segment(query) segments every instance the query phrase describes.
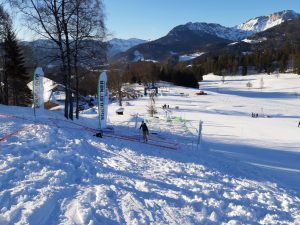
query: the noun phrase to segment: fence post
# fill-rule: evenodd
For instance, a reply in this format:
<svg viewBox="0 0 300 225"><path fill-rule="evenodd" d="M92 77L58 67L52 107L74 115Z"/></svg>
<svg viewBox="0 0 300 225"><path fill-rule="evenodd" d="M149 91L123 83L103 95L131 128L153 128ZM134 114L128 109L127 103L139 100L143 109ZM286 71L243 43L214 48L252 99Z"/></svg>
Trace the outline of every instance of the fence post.
<svg viewBox="0 0 300 225"><path fill-rule="evenodd" d="M135 115L135 130L137 127L137 125L138 113Z"/></svg>
<svg viewBox="0 0 300 225"><path fill-rule="evenodd" d="M200 143L201 145L202 139L202 129L203 121L200 120L199 125L198 135L197 148L198 150Z"/></svg>

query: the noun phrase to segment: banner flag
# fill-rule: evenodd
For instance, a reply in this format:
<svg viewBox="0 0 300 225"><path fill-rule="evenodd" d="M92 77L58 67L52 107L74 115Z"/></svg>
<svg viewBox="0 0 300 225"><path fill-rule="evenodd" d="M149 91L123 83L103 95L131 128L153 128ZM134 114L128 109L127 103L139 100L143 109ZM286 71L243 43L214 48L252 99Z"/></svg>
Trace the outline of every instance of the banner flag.
<svg viewBox="0 0 300 225"><path fill-rule="evenodd" d="M43 81L44 73L41 67L37 67L33 75L33 102L34 114L36 117L36 113L38 110L41 114L43 112L44 108L44 92Z"/></svg>
<svg viewBox="0 0 300 225"><path fill-rule="evenodd" d="M107 128L107 120L108 108L109 92L106 85L107 83L107 77L106 72L102 72L99 77L98 82L98 108L99 126L99 130Z"/></svg>

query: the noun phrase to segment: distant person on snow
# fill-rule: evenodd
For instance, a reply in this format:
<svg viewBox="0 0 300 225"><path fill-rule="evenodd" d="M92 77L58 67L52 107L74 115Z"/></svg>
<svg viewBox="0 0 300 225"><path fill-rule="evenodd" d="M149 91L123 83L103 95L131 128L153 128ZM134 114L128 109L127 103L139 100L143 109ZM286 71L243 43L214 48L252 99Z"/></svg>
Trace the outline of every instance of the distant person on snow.
<svg viewBox="0 0 300 225"><path fill-rule="evenodd" d="M147 126L146 123L145 124L143 120L142 123L139 129L142 129L143 133L143 138L145 144L146 142L147 144L148 140L149 131Z"/></svg>
<svg viewBox="0 0 300 225"><path fill-rule="evenodd" d="M298 127L300 126L300 122L299 120Z"/></svg>

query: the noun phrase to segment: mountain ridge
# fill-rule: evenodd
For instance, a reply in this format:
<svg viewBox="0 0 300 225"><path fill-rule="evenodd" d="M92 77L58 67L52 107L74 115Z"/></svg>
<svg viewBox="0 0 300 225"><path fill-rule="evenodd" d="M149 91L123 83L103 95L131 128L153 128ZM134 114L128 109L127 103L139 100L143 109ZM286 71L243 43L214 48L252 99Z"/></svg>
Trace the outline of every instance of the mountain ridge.
<svg viewBox="0 0 300 225"><path fill-rule="evenodd" d="M300 14L292 10L283 10L285 11L276 12L266 16L261 16L252 18L241 24L233 27L226 27L216 23L194 22L189 22L185 24L176 26L172 29L164 36L152 41L148 41L136 38L124 39L115 38L106 42L107 46L107 54L108 62L113 62L123 58L127 61L152 60L161 61L175 55L179 55L191 54L197 52L207 52L212 51L216 48L221 48L231 43L244 40L253 35L277 26L286 21L293 20L300 18ZM44 56L56 54L51 43L49 41L40 39L42 40L33 41L27 44L33 47L35 54L42 56L40 62L45 62ZM93 48L97 49L102 43L93 43Z"/></svg>
<svg viewBox="0 0 300 225"><path fill-rule="evenodd" d="M264 31L280 24L288 20L300 18L300 14L292 10L284 10L282 11L273 13L267 16L261 16L250 19L247 21L239 25L235 26L236 29L238 29L246 31L251 31L255 33L259 32Z"/></svg>
<svg viewBox="0 0 300 225"><path fill-rule="evenodd" d="M280 24L286 21L300 18L300 14L292 10L285 10L283 11L273 13L267 16L255 17L239 25L232 27L226 27L216 23L194 22L196 23L189 22L183 25L179 25L170 30L166 35L156 40L135 46L129 49L124 53L118 55L114 60L123 59L130 61L134 61L134 53L139 52L139 59L159 60L163 60L175 54L182 54L194 52L205 52L209 50L213 44L222 47L232 42L240 41L257 33L264 31Z"/></svg>

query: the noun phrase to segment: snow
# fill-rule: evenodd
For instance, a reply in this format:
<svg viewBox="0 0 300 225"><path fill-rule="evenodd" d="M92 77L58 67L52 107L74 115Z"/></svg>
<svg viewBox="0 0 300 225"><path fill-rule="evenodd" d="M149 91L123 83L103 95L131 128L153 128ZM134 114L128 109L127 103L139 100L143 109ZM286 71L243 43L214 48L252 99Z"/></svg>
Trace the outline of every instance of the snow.
<svg viewBox="0 0 300 225"><path fill-rule="evenodd" d="M238 44L240 42L233 42L229 44L227 45L230 46Z"/></svg>
<svg viewBox="0 0 300 225"><path fill-rule="evenodd" d="M280 24L286 21L294 19L298 19L300 16L300 14L297 13L292 10L283 10L285 11L278 12L271 14L268 16L262 16L251 19L246 22L235 27L237 29L243 30L246 31L251 31L255 33L259 32L264 31Z"/></svg>
<svg viewBox="0 0 300 225"><path fill-rule="evenodd" d="M179 56L179 61L188 61L196 58L206 53L204 52L195 52L195 53L184 55Z"/></svg>
<svg viewBox="0 0 300 225"><path fill-rule="evenodd" d="M250 44L254 44L263 42L267 40L267 38L265 37L261 37L263 38L259 38L255 40L251 39L247 39L247 38L242 40L242 41Z"/></svg>
<svg viewBox="0 0 300 225"><path fill-rule="evenodd" d="M114 127L115 137L106 132L103 139L92 136L96 132L90 128L97 128L97 117L96 110L87 110L80 115L80 120L72 122L64 119L61 111L46 111L44 116L34 118L32 108L0 106L0 224L136 224L300 224L300 218L300 144L298 123L300 119L299 112L300 76L292 74L268 75L259 75L226 77L223 84L219 76L206 75L199 88L209 94L200 96L194 94L199 90L169 85L166 89L171 95L157 97L158 115L152 119L146 113L149 97L144 97L130 101L130 106L124 106L124 115L116 115L115 110L120 107L113 102L109 108L109 124ZM150 131L149 145L138 141L140 135L136 121L146 120ZM204 122L201 146L197 149L197 131L200 119ZM167 119L166 113L161 107L164 103L170 106ZM258 118L251 118L251 112L259 114ZM249 81L254 85L250 89L245 86ZM185 93L181 97L172 93ZM164 148L172 145L175 149Z"/></svg>
<svg viewBox="0 0 300 225"><path fill-rule="evenodd" d="M186 26L189 30L199 32L204 32L209 34L218 36L218 37L226 39L235 41L243 39L249 36L254 33L253 32L245 30L234 28L236 27L230 27L232 28L221 26L223 25L212 23L200 23L198 22L194 23L190 22L186 24L184 26L185 28ZM177 30L182 28L184 28L179 26L171 31L170 34L172 34Z"/></svg>

